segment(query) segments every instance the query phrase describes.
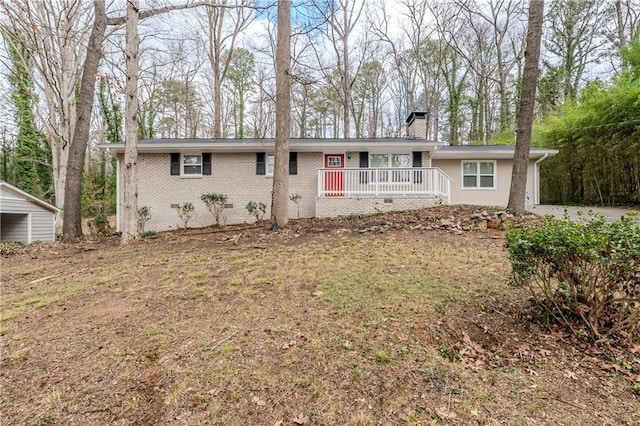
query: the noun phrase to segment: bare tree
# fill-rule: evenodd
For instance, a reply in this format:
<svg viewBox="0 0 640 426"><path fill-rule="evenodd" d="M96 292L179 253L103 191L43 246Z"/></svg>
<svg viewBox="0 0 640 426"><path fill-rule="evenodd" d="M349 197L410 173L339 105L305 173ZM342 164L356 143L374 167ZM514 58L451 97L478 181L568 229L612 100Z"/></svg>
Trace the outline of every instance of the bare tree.
<svg viewBox="0 0 640 426"><path fill-rule="evenodd" d="M491 54L491 62L495 65L488 77L497 83L497 89L499 100L499 127L504 128L512 123L509 77L520 55L519 51L513 51L512 46L520 46L519 42L514 44L513 40L522 38L524 29L519 26L520 19L524 12L522 0L491 0L487 2L478 2L467 0L456 0L456 5L462 12L459 16L461 20L460 25L472 32L476 33L475 39L476 43L471 44L459 42L460 38L452 38L455 48L465 58L469 67L479 74L487 73L487 66L482 70L477 67L478 63L474 57L480 47L484 49L483 55Z"/></svg>
<svg viewBox="0 0 640 426"><path fill-rule="evenodd" d="M205 29L208 39L208 56L212 72L213 82L213 116L214 123L213 138L222 138L222 107L223 103L222 96L222 83L226 76L232 55L227 53L234 50L238 36L253 21L253 13L248 0L241 0L237 6L245 7L230 7L228 0L221 0L218 5L222 7L213 7L205 9Z"/></svg>
<svg viewBox="0 0 640 426"><path fill-rule="evenodd" d="M138 200L138 189L137 160L138 156L137 145L138 111L138 79L139 65L138 58L140 41L138 32L139 14L139 0L127 0L126 22L125 26L126 36L125 58L126 68L125 104L125 147L123 172L124 200L124 217L121 238L123 245L138 238L137 220Z"/></svg>
<svg viewBox="0 0 640 426"><path fill-rule="evenodd" d="M597 52L603 46L605 41L601 36L602 31L601 23L605 16L605 5L604 0L555 0L551 4L548 16L548 20L550 28L549 35L546 39L545 48L559 59L559 63L556 67L560 78L559 85L563 97L560 101L569 100L576 100L581 86L584 74L588 66L595 63L599 60ZM547 67L553 67L553 65L546 63Z"/></svg>
<svg viewBox="0 0 640 426"><path fill-rule="evenodd" d="M391 73L393 77L389 85L389 94L394 106L393 117L392 121L398 124L402 122L410 112L418 110L419 106L420 67L416 63L417 55L409 48L405 46L406 41L422 43L421 29L416 29L413 24L421 20L422 16L416 16L416 20L411 19L412 13L421 14L418 10L427 3L412 0L404 3L409 15L409 23L403 20L401 24L405 29L404 37L392 38L393 31L391 27L399 25L391 21L391 17L387 12L384 2L380 3L379 8L370 11L368 19L371 30L378 42L387 47L386 57L391 60ZM413 34L408 38L407 33Z"/></svg>
<svg viewBox="0 0 640 426"><path fill-rule="evenodd" d="M352 96L352 88L360 66L366 61L367 39L361 41L360 46L362 50L359 60L356 64L356 72L352 71L350 42L352 42L352 35L363 12L365 3L352 0L325 0L319 3L314 3L317 9L327 23L327 35L337 62L335 68L339 74L339 79L327 79L339 96L342 106L343 138L350 138L350 120ZM330 68L322 65L322 60L318 54L319 62L323 73L328 76L333 72Z"/></svg>
<svg viewBox="0 0 640 426"><path fill-rule="evenodd" d="M526 181L529 159L536 93L544 11L544 0L531 0L530 2L525 54L525 62L523 74L523 82L521 91L516 142L509 199L507 207L519 216L524 215L526 188Z"/></svg>
<svg viewBox="0 0 640 426"><path fill-rule="evenodd" d="M0 8L14 29L20 33L27 49L33 58L32 78L42 96L43 102L36 105L41 127L51 150L55 201L56 206L62 209L65 205L65 186L69 156L73 143L74 135L80 136L87 133L83 131L76 133L79 105L76 91L82 75L86 76L85 81L93 77L91 70L83 66L83 47L87 45L93 17L91 3L69 0L62 0L54 2L37 2L26 0L15 0L10 3L2 2ZM71 207L72 213L63 212L65 220L79 208L79 191L77 208ZM59 215L56 231L61 232L63 223ZM104 11L104 1L96 1L97 8ZM88 130L89 114L82 115Z"/></svg>
<svg viewBox="0 0 640 426"><path fill-rule="evenodd" d="M617 40L614 39L614 46L618 48L624 45L635 36L638 36L640 32L640 2L637 0L615 0L615 23Z"/></svg>
<svg viewBox="0 0 640 426"><path fill-rule="evenodd" d="M94 21L84 62L82 78L80 82L80 93L78 97L77 114L73 137L69 153L69 160L65 186L64 207L65 205L63 229L65 242L74 239L82 235L81 214L81 207L80 203L82 176L88 143L94 99L96 79L99 63L102 56L102 46L104 41L107 24L107 19L104 0L94 0Z"/></svg>
<svg viewBox="0 0 640 426"><path fill-rule="evenodd" d="M291 4L289 0L278 0L277 42L276 55L276 126L275 159L271 215L272 227L285 227L288 222L288 179L289 147L291 127L291 79L290 75L291 55Z"/></svg>
<svg viewBox="0 0 640 426"><path fill-rule="evenodd" d="M273 124L275 121L275 109L274 111L275 99L273 81L263 66L256 71L255 82L258 91L257 95L253 101L251 111L251 129L252 137L257 138L264 138L274 133Z"/></svg>

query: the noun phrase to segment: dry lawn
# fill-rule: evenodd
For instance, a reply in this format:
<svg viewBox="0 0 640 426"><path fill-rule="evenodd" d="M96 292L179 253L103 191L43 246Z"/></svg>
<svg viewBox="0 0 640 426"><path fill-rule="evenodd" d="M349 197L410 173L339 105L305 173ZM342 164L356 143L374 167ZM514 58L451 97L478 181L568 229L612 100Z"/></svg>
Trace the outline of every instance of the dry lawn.
<svg viewBox="0 0 640 426"><path fill-rule="evenodd" d="M465 232L462 236L442 231L410 228L424 220L424 212L409 216L390 216L347 221L297 221L287 230L275 232L262 228L230 228L218 233L208 229L164 234L122 248L116 239L72 245L37 245L2 259L2 357L0 365L0 423L22 425L160 425L289 425L520 424L615 425L640 423L640 347L631 342L626 349L596 350L569 337L563 330L531 322L526 293L507 287L509 269L502 231Z"/></svg>

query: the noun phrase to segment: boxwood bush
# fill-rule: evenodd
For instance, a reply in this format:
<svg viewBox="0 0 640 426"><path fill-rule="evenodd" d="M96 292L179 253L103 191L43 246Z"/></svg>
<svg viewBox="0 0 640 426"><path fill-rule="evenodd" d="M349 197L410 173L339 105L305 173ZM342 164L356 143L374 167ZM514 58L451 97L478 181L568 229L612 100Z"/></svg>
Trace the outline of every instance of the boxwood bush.
<svg viewBox="0 0 640 426"><path fill-rule="evenodd" d="M509 231L506 237L506 244L512 268L511 285L527 287L531 292L534 302L541 307L546 315L550 315L577 333L586 333L596 340L609 338L618 333L638 335L640 328L640 227L633 222L631 216L623 216L618 222L605 222L604 217L590 213L577 221L571 221L566 214L563 220L546 218L541 226L527 226Z"/></svg>

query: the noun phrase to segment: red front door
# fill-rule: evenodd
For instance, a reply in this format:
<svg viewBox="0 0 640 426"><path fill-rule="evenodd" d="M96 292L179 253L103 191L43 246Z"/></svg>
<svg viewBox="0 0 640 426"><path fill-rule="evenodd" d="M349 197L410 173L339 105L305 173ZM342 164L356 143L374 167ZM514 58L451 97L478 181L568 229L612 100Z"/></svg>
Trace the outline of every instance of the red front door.
<svg viewBox="0 0 640 426"><path fill-rule="evenodd" d="M344 167L344 154L325 154L324 159L325 164L324 165L326 169L331 169L325 171L324 185L325 189L325 196L340 196L344 195L344 171L342 170ZM330 170L335 169L337 170Z"/></svg>

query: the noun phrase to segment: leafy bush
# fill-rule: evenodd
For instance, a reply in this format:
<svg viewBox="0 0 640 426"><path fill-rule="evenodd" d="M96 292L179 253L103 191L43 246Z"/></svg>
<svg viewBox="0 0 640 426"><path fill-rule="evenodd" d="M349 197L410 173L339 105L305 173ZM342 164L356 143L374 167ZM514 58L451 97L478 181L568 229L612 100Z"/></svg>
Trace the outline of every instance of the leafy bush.
<svg viewBox="0 0 640 426"><path fill-rule="evenodd" d="M184 202L186 203L180 204L176 207L179 217L183 223L184 229L187 229L188 223L192 217L195 209L191 202Z"/></svg>
<svg viewBox="0 0 640 426"><path fill-rule="evenodd" d="M226 202L228 198L226 194L212 193L206 193L201 195L201 199L204 203L209 211L209 212L213 214L215 220L216 226L219 226L225 222L223 214L224 207Z"/></svg>
<svg viewBox="0 0 640 426"><path fill-rule="evenodd" d="M266 213L266 207L267 207L265 203L261 202L250 201L246 206L246 208L249 214L255 217L256 221L257 222L261 221Z"/></svg>
<svg viewBox="0 0 640 426"><path fill-rule="evenodd" d="M152 209L148 206L143 206L138 209L137 216L137 229L139 234L141 235L145 233L145 226L147 222L151 219L151 215L150 210Z"/></svg>
<svg viewBox="0 0 640 426"><path fill-rule="evenodd" d="M574 223L567 217L558 221L548 218L540 228L524 227L507 233L507 247L512 267L512 285L527 287L531 292L534 300L550 315L576 332L575 323L582 323L594 339L608 338L620 331L635 333L639 332L640 314L640 227L634 224L630 217L624 216L619 222L607 223L603 217L592 215Z"/></svg>

